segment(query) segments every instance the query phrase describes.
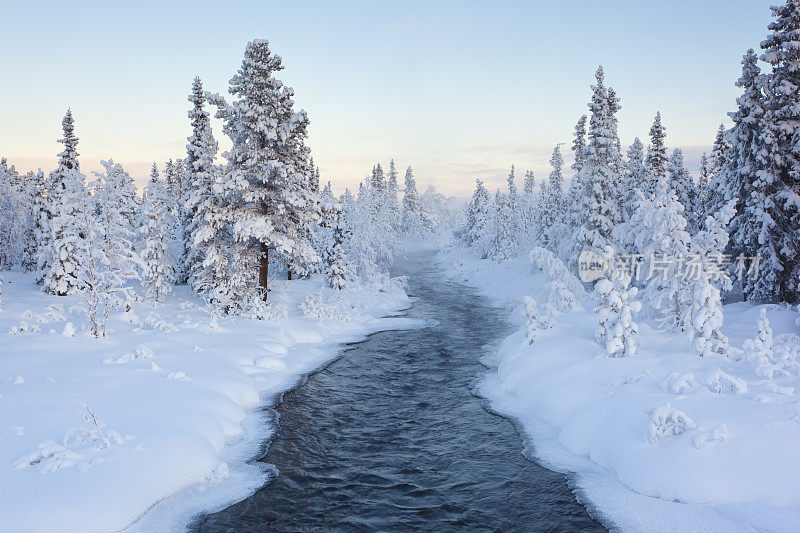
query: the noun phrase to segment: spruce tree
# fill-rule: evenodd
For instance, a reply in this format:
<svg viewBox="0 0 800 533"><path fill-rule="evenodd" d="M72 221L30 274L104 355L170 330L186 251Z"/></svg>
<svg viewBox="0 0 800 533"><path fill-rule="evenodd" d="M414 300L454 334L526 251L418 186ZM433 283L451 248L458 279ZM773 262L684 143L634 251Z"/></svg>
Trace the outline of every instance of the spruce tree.
<svg viewBox="0 0 800 533"><path fill-rule="evenodd" d="M665 142L666 134L666 130L661 121L661 115L659 110L656 115L653 123L649 132L651 143L648 151L647 162L651 179L647 193L652 195L655 191L656 187L660 180L666 177L667 153Z"/></svg>
<svg viewBox="0 0 800 533"><path fill-rule="evenodd" d="M143 222L140 231L144 239L144 246L141 254L142 272L142 281L148 296L157 302L172 291L173 264L168 251L169 206L171 201L171 197L159 178L157 166L153 163L150 179L144 191Z"/></svg>
<svg viewBox="0 0 800 533"><path fill-rule="evenodd" d="M616 165L619 155L617 151L614 127L614 111L620 107L610 108L607 90L604 84L603 68L599 67L596 74L596 84L592 86L593 95L589 105L591 115L585 163L575 178L577 185L577 203L573 212L573 226L577 227L570 264L574 265L577 261L577 256L585 249L592 248L603 250L613 242L612 233L616 224L620 222L617 187L619 178L616 172Z"/></svg>
<svg viewBox="0 0 800 533"><path fill-rule="evenodd" d="M309 187L308 164L309 153L305 143L307 135L308 119L305 111L294 111L293 91L276 78L275 74L283 69L281 58L271 52L267 40L255 40L248 43L241 68L230 82L229 91L236 100L229 104L217 94L212 99L219 109L217 116L224 121L224 131L232 140L232 149L225 154L229 163L219 188L230 201L226 209L236 239L242 244L242 257L236 258L240 265L257 265L257 284L260 298L267 299L270 259L280 259L287 264L316 263L319 259L308 238L316 216ZM272 251L279 257L271 256Z"/></svg>
<svg viewBox="0 0 800 533"><path fill-rule="evenodd" d="M209 269L205 264L209 246L222 246L212 241L224 238L224 226L220 221L222 202L214 190L216 171L213 161L219 147L213 136L209 115L205 108L206 99L200 78L195 78L188 100L192 105L188 113L192 129L192 135L187 138L187 156L184 162L186 169L186 179L182 213L182 222L184 238L179 271L179 281L188 281L194 291L203 294L215 283L224 283L223 279L205 279L211 275L219 269L215 268Z"/></svg>
<svg viewBox="0 0 800 533"><path fill-rule="evenodd" d="M761 224L758 240L761 254L760 275L748 289L748 295L757 300L794 302L797 298L800 280L800 197L797 192L800 187L800 77L800 0L787 0L784 5L772 7L774 20L769 26L771 32L761 46L764 51L761 59L770 65L771 71L764 78L764 115L762 121L760 144L761 148L757 155L759 168L751 197L762 198L763 213L758 213Z"/></svg>
<svg viewBox="0 0 800 533"><path fill-rule="evenodd" d="M572 167L571 167L576 173L580 171L585 161L586 151L586 125L587 117L586 115L582 115L576 124L573 135L574 137L572 147L574 154L574 161Z"/></svg>

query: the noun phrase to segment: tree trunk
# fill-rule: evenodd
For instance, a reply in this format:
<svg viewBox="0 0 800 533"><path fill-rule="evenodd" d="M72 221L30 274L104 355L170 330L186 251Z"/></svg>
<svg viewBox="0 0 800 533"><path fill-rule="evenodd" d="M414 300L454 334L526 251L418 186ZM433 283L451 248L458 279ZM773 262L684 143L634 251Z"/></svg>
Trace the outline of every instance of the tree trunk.
<svg viewBox="0 0 800 533"><path fill-rule="evenodd" d="M262 253L259 264L259 288L263 293L263 300L267 302L268 286L268 277L269 255L269 248L262 244Z"/></svg>
<svg viewBox="0 0 800 533"><path fill-rule="evenodd" d="M292 272L291 268L288 268L287 271L287 280L292 280Z"/></svg>

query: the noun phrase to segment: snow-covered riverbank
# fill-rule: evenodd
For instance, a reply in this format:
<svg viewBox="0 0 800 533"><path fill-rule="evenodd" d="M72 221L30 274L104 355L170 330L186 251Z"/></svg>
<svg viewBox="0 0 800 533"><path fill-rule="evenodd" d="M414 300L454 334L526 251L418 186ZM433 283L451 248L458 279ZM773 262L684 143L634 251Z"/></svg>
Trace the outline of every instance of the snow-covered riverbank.
<svg viewBox="0 0 800 533"><path fill-rule="evenodd" d="M765 307L777 343L772 360L755 365L756 358L700 357L693 353L685 335L655 330L652 323L640 319L640 352L632 358L607 358L594 337L597 320L591 300L580 310L554 316L554 327L538 331L535 341L529 345L522 327L503 342L479 390L499 412L517 418L533 443L533 453L543 465L567 473L605 524L627 531L797 531L800 527L800 399L798 338L788 334L797 333L797 312L785 306L761 306L739 303L725 306L725 332L737 347L758 334L756 323L761 307ZM513 324L522 326L521 304L523 296L540 297L546 281L526 257L501 264L478 259L456 248L439 255L440 265L452 280L477 288L499 305L507 308Z"/></svg>
<svg viewBox="0 0 800 533"><path fill-rule="evenodd" d="M32 281L32 276L5 272L0 320L0 479L0 531L101 531L125 529L149 511L133 528L173 530L201 510L213 510L241 498L262 485L272 473L267 465L249 463L274 428L262 408L304 375L336 357L341 343L355 341L374 331L412 326L406 318L386 318L411 304L400 283L388 284L382 292L359 288L346 290L340 303L323 310L338 319L306 317L298 305L322 288L322 280L291 281L273 297L277 318L268 321L213 317L185 287L180 287L162 304L136 303L132 312L111 317L109 338L97 340L84 334L80 315L69 311L78 298L45 296ZM91 413L100 421L95 426Z"/></svg>

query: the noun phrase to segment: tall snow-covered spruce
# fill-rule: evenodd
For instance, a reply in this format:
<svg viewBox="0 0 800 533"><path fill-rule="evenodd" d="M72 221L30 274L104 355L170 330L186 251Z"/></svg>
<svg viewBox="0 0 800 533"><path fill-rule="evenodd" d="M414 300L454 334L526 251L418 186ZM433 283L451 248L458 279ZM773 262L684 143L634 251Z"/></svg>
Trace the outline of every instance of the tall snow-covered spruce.
<svg viewBox="0 0 800 533"><path fill-rule="evenodd" d="M308 120L305 111L294 111L293 90L276 78L275 74L283 69L281 58L271 52L267 40L255 40L248 43L240 70L230 81L229 92L235 99L230 105L220 95L213 95L208 99L218 107L217 117L223 120L225 133L231 139L232 147L225 155L229 163L221 178L220 191L228 200L226 211L234 238L241 244L237 261L248 269L248 286L257 291L260 298L267 301L270 261L277 259L296 269L317 263L319 259L308 237L318 216L310 186L309 148L304 144L307 136Z"/></svg>
<svg viewBox="0 0 800 533"><path fill-rule="evenodd" d="M50 174L47 190L47 206L40 215L41 231L38 267L45 292L62 296L74 292L78 286L78 261L77 252L82 236L78 226L79 211L85 193L84 176L80 173L77 148L78 138L74 132L74 122L71 110L67 110L62 125L64 137L58 141L64 145L64 149L59 155L58 167Z"/></svg>

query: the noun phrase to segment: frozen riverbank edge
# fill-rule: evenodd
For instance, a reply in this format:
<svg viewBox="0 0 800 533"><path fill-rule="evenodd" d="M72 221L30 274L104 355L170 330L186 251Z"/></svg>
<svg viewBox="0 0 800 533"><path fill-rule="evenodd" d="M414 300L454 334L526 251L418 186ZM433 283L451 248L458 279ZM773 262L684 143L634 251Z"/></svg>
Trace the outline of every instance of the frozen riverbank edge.
<svg viewBox="0 0 800 533"><path fill-rule="evenodd" d="M290 281L272 296L277 317L270 320L211 317L195 296L181 286L161 304L140 303L129 313L120 313L110 319L111 336L99 340L86 337L79 315L69 311L78 301L70 297L58 298L42 294L29 275L5 272L0 327L0 527L5 531L173 531L183 529L197 513L218 510L253 493L275 474L271 465L253 462L276 427L268 408L299 380L337 358L344 344L360 341L374 332L420 326L415 322L397 315L412 304L400 283L386 284L381 292L361 287L346 290L334 308L324 310L337 318L305 318L299 305L311 295L321 294L322 279ZM87 411L83 404L88 405L100 421L101 431L82 417Z"/></svg>
<svg viewBox="0 0 800 533"><path fill-rule="evenodd" d="M646 320L639 320L641 352L632 358L608 359L594 339L596 317L591 308L555 316L553 329L540 330L531 346L523 338L520 304L524 296L539 297L544 287L545 277L534 269L526 257L501 264L475 258L467 251L455 247L438 254L437 263L451 281L475 288L495 304L508 310L510 320L516 331L500 343L495 355L484 358L491 370L477 383L476 392L488 401L492 410L516 420L529 440L525 447L536 461L553 470L565 473L593 515L614 531L795 531L800 529L800 452L795 444L800 436L800 402L795 392L800 388L795 365L785 364L786 374L769 380L756 374L749 361L695 356L685 336L654 330ZM784 306L761 306L739 303L725 306L726 331L735 347L758 332L755 326L761 307L765 307L776 336L797 331L797 312ZM696 426L680 434L651 442L647 437L654 409L668 404L690 416ZM745 384L736 391L727 381L730 377Z"/></svg>

